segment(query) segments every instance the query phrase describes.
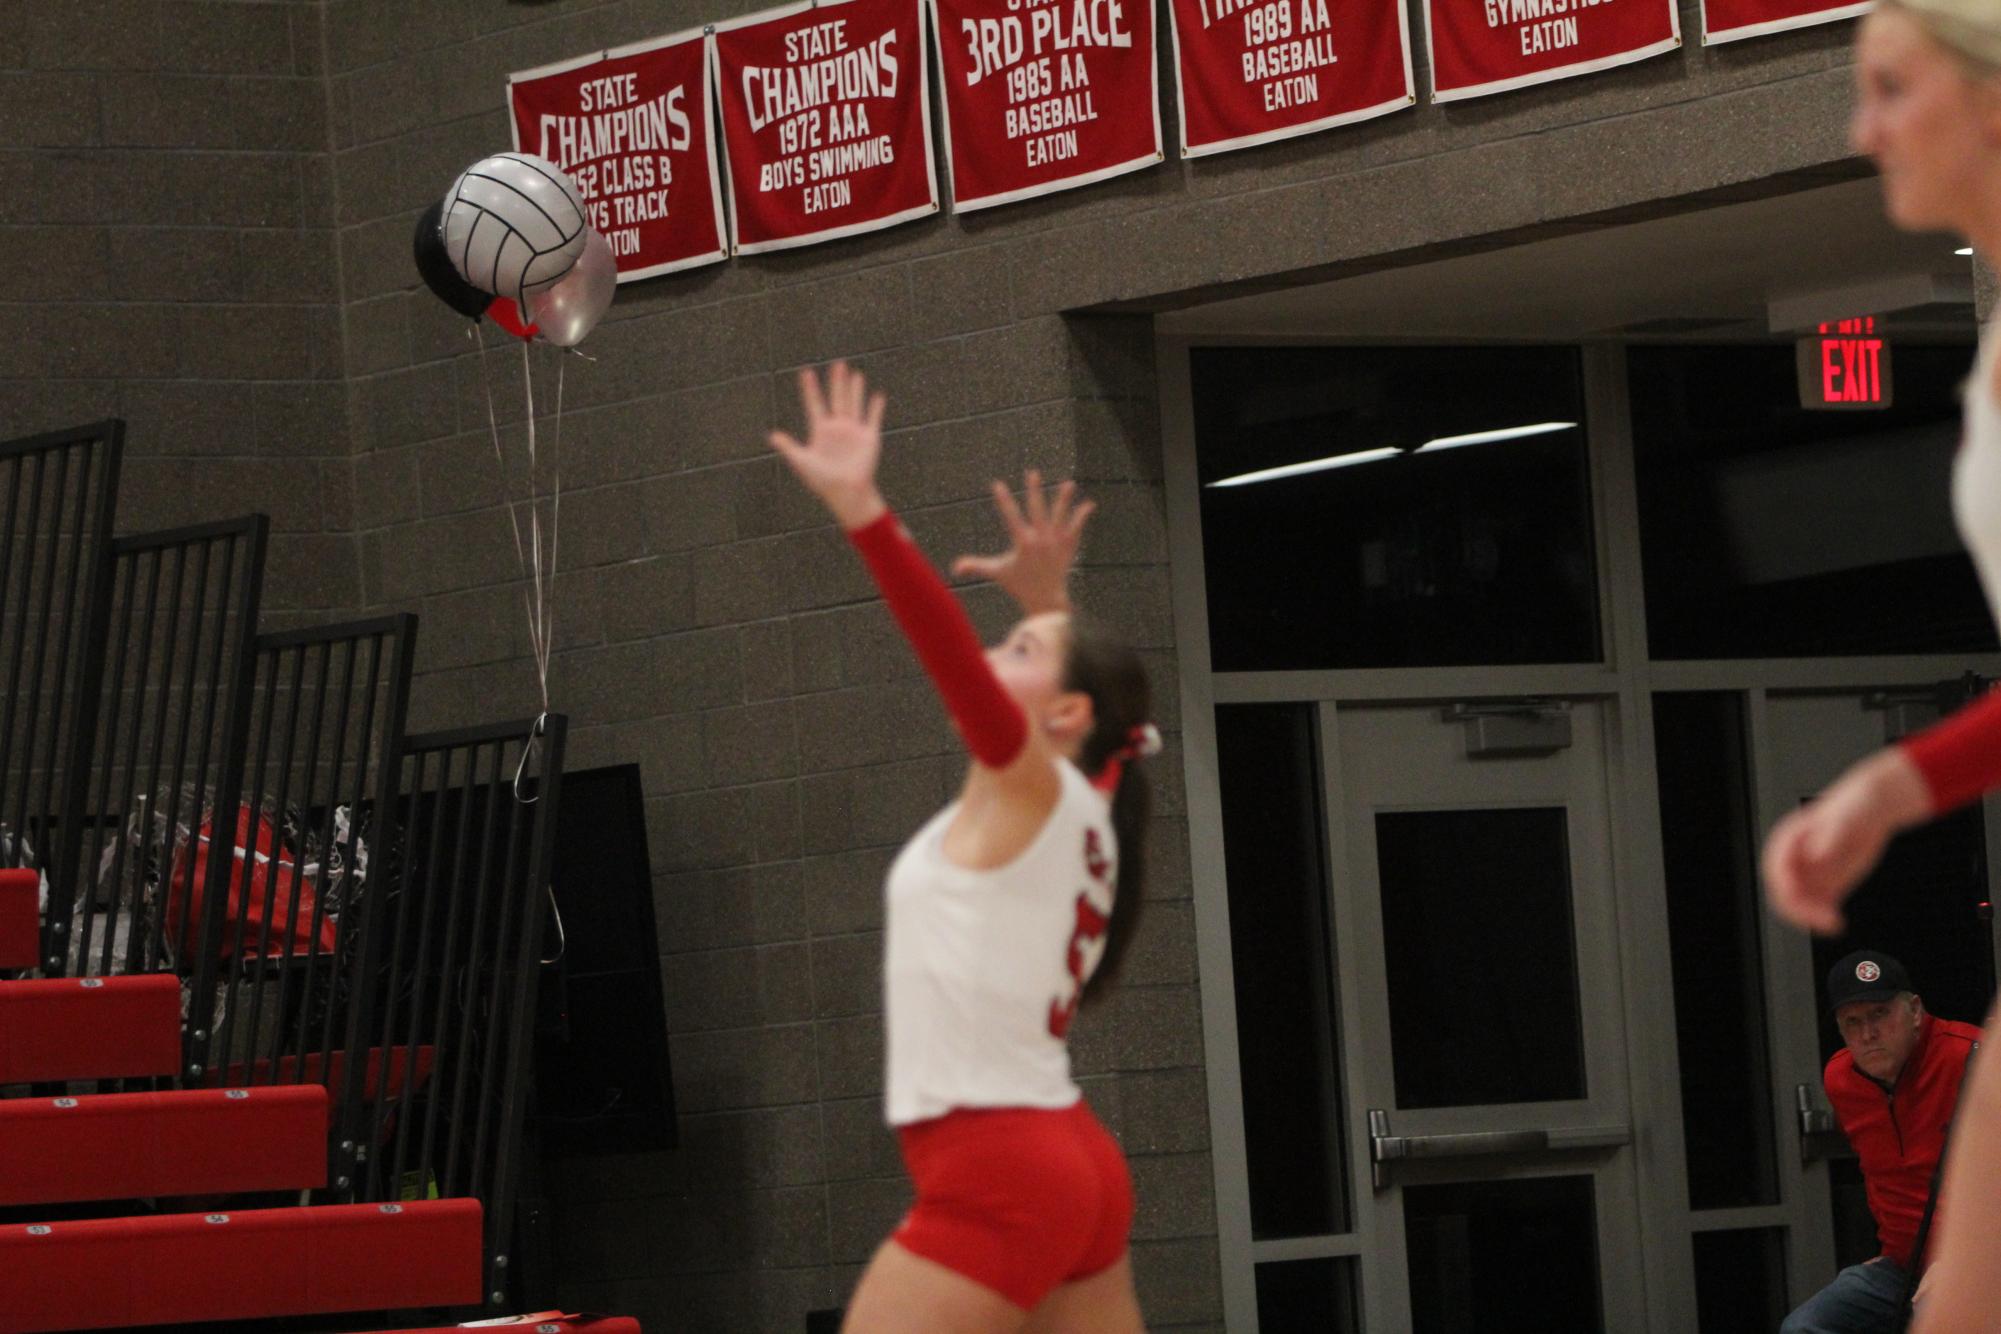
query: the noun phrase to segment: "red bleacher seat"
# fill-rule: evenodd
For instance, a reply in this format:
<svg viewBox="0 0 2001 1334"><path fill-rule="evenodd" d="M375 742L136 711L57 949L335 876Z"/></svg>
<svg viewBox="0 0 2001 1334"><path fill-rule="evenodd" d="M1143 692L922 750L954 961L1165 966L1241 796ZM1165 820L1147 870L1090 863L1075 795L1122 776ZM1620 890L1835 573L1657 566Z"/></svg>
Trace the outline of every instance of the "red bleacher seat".
<svg viewBox="0 0 2001 1334"><path fill-rule="evenodd" d="M208 1090L0 1100L0 1206L314 1188L326 1185L327 1092L317 1085L246 1090Z"/></svg>
<svg viewBox="0 0 2001 1334"><path fill-rule="evenodd" d="M45 1334L52 1331L479 1304L482 1296L482 1213L477 1200L454 1199L391 1205L349 1205L0 1226L0 1334Z"/></svg>
<svg viewBox="0 0 2001 1334"><path fill-rule="evenodd" d="M180 1067L180 983L172 974L144 974L101 978L0 981L0 1084L174 1075Z"/></svg>
<svg viewBox="0 0 2001 1334"><path fill-rule="evenodd" d="M295 1056L283 1056L274 1064L268 1057L249 1064L237 1063L224 1070L210 1072L202 1081L209 1086L238 1087L311 1083L337 1090L346 1068L347 1052L335 1051L329 1060L317 1052L308 1053L302 1062ZM407 1045L390 1049L388 1095L393 1100L405 1095L411 1061ZM381 1083L382 1055L380 1048L370 1048L363 1074L361 1097L366 1102L376 1101ZM414 1087L421 1089L427 1081L435 1062L435 1047L421 1044L416 1050Z"/></svg>

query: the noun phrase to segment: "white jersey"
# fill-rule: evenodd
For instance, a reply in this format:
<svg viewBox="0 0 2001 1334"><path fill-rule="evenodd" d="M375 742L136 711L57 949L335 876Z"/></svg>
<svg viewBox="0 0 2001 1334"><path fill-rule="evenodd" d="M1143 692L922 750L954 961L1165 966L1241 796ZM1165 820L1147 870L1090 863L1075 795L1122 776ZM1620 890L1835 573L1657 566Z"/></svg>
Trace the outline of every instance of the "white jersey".
<svg viewBox="0 0 2001 1334"><path fill-rule="evenodd" d="M1071 763L1059 760L1060 798L1028 848L1009 864L990 870L970 870L948 862L942 844L960 804L955 801L936 815L903 848L887 876L884 999L887 1052L885 1111L890 1125L907 1125L960 1108L1009 1107L1066 1108L1082 1096L1070 1073L1066 1034L1082 987L1102 957L1115 880L1117 851L1108 802Z"/></svg>
<svg viewBox="0 0 2001 1334"><path fill-rule="evenodd" d="M2001 624L2001 404L1997 404L1994 388L1995 358L2001 354L2001 333L1985 336L1964 394L1964 433L1954 466L1952 493L1954 514L1959 531L1972 556L1982 586L1997 624Z"/></svg>

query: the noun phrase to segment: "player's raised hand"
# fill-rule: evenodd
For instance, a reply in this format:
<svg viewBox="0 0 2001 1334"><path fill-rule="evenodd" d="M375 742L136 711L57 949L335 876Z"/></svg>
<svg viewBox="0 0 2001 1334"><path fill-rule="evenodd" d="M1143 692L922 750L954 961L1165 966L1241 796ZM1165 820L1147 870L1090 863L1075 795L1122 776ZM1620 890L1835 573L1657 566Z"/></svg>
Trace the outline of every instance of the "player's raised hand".
<svg viewBox="0 0 2001 1334"><path fill-rule="evenodd" d="M1009 550L993 555L962 555L952 563L953 574L991 579L1011 595L1026 614L1070 610L1067 583L1085 525L1097 506L1092 501L1077 502L1075 481L1063 481L1050 499L1045 497L1039 471L1031 469L1025 473L1024 502L1018 504L1002 480L991 483L996 506L1010 539Z"/></svg>
<svg viewBox="0 0 2001 1334"><path fill-rule="evenodd" d="M768 433L767 443L785 460L802 483L825 503L838 522L850 529L866 526L886 508L875 483L881 448L881 427L887 400L881 392L869 393L864 375L838 360L828 370L825 383L813 368L802 369L799 378L801 403L805 418L804 441L781 429Z"/></svg>

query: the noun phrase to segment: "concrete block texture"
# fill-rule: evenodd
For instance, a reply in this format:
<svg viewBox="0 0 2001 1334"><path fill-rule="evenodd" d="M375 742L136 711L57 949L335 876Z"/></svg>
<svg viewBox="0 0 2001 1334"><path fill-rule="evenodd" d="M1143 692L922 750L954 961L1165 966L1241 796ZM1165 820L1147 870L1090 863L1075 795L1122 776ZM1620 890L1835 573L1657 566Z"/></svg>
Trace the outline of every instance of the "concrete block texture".
<svg viewBox="0 0 2001 1334"><path fill-rule="evenodd" d="M340 350L339 239L330 219L308 224L304 182L331 169L325 117L329 84L300 51L320 45L319 4L281 0L82 0L60 4L6 4L0 20L0 123L6 126L0 214L14 261L9 310L31 347L0 358L0 436L10 437L117 413L128 419L126 493L120 512L133 524L221 517L253 509L269 512L284 540L271 547L266 604L286 624L315 611L352 615L362 604L357 518Z"/></svg>
<svg viewBox="0 0 2001 1334"><path fill-rule="evenodd" d="M684 1330L800 1330L804 1311L838 1304L908 1199L892 1137L881 1124L880 883L897 846L961 783L965 766L943 713L845 542L767 451L766 429L796 423L795 372L835 356L853 357L892 398L882 484L934 558L999 546L986 486L1031 466L1080 480L1100 500L1073 593L1144 653L1170 748L1158 761L1147 912L1122 986L1079 1018L1072 1053L1089 1098L1132 1157L1141 1200L1133 1259L1152 1328L1221 1327L1209 1146L1151 311L1570 226L1655 215L1725 194L1854 172L1842 137L1850 82L1844 29L1830 27L1667 57L1618 71L1157 169L1043 200L629 285L580 358L564 362L564 509L554 703L572 716L572 763L640 763L683 1144L670 1153L579 1168L557 1184L565 1300ZM756 9L657 0L67 0L0 5L0 221L19 261L8 309L20 336L0 353L0 433L21 434L118 412L130 420L127 516L138 524L263 509L276 519L268 603L287 619L408 607L423 615L413 720L444 727L534 708L518 577L487 412L511 451L525 444L520 354L489 328L483 343L420 287L406 257L411 222L464 165L507 144L507 73ZM990 586L961 590L981 634L1001 634L1013 612ZM537 370L541 439L552 425L551 357Z"/></svg>

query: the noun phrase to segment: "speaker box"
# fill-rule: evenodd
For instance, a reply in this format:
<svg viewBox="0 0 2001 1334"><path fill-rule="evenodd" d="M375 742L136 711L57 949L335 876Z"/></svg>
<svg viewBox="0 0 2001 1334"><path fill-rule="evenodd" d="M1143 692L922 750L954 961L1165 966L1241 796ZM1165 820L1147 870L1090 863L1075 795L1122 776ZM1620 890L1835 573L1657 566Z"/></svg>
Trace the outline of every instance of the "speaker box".
<svg viewBox="0 0 2001 1334"><path fill-rule="evenodd" d="M561 930L552 918L545 928L545 955L555 959L543 970L536 1066L536 1117L544 1154L551 1158L652 1151L675 1147L677 1134L641 781L637 764L564 773L555 827L552 880Z"/></svg>

